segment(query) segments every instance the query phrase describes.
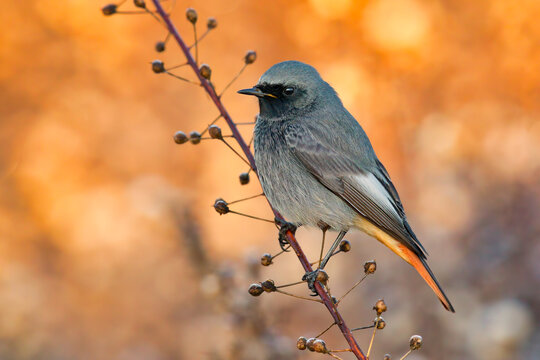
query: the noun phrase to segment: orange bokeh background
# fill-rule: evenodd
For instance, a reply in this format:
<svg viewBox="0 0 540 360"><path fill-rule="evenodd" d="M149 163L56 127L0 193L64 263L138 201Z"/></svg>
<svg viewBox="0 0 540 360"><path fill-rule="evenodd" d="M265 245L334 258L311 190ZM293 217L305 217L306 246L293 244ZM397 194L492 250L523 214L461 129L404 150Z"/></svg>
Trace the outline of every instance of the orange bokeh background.
<svg viewBox="0 0 540 360"><path fill-rule="evenodd" d="M178 146L171 139L175 131L203 130L218 114L202 89L151 71L149 63L158 57L171 66L184 61L172 40L163 54L154 52L154 42L165 38L165 31L148 15L102 16L99 1L8 1L0 14L0 138L0 309L0 359L305 359L321 356L295 350L297 336L313 336L330 324L330 316L318 305L269 293L254 299L245 294L249 283L270 277L279 283L297 280L303 273L293 254L281 255L270 268L253 269L262 253L279 251L274 226L232 215L218 216L211 206L218 196L230 201L258 193L261 189L253 175L249 185L240 186L237 175L247 167L218 141ZM412 269L377 242L358 232L348 235L353 250L329 265L333 293L340 294L363 275L363 262L376 257L380 269L342 303L343 312L350 326L363 326L373 321L372 304L382 296L388 305L387 327L377 335L371 359L381 359L386 352L398 359L408 348L408 337L416 332L424 336L425 346L409 359L531 359L540 357L540 297L537 287L540 277L540 4L536 0L448 1L402 0L216 1L178 1L172 18L189 44L194 36L183 12L189 5L199 11L199 34L208 16L216 17L220 25L201 42L199 58L212 67L214 84L219 90L240 70L246 50L257 50L258 58L222 98L235 121L251 121L258 110L256 101L236 94L235 90L251 86L274 63L292 58L312 64L337 91L348 109L363 126L399 190L413 228L429 252L432 267L458 311L454 316L444 311L432 293ZM300 228L297 236L311 258L317 257L320 233ZM272 216L263 198L234 207L238 210L268 218ZM344 348L344 341L335 329L324 336L330 348ZM357 334L360 344L366 348L370 332ZM249 140L253 128L243 125L242 131ZM185 67L175 73L193 78ZM134 10L130 0L122 8Z"/></svg>

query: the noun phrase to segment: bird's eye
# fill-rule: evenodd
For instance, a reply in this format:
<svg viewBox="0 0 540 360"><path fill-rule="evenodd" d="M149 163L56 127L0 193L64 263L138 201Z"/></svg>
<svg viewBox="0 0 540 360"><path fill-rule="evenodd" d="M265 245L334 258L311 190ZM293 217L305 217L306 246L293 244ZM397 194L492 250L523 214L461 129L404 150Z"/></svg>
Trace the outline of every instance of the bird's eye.
<svg viewBox="0 0 540 360"><path fill-rule="evenodd" d="M284 95L289 96L293 94L295 89L292 87L288 87L284 89L283 92Z"/></svg>

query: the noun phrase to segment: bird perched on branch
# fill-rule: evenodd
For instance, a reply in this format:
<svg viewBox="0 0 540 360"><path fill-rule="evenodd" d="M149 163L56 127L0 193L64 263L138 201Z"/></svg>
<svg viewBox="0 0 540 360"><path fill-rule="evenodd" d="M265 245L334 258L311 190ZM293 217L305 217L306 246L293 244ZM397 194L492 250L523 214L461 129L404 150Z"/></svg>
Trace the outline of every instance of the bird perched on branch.
<svg viewBox="0 0 540 360"><path fill-rule="evenodd" d="M347 231L353 228L361 230L380 241L407 262L413 266L434 292L447 310L455 311L426 262L426 252L407 221L402 203L385 167L378 159L367 136L360 125L345 108L333 88L321 78L315 67L296 61L285 61L275 65L265 72L253 88L237 91L241 94L256 96L259 100L260 112L256 123L254 141L255 161L264 192L273 207L294 225L316 226L322 229L324 234L328 229L338 231L339 235L318 268L323 268Z"/></svg>

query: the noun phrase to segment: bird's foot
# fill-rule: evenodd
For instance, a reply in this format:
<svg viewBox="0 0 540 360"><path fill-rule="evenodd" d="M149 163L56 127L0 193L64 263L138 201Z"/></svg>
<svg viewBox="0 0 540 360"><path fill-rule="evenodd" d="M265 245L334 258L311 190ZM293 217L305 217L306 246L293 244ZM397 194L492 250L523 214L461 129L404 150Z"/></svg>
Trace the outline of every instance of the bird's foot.
<svg viewBox="0 0 540 360"><path fill-rule="evenodd" d="M279 239L278 237L279 244L282 250L287 251L287 246L290 245L287 236L287 232L290 231L294 235L296 231L297 227L293 224L285 221L281 219L275 218L275 222L278 227L279 225Z"/></svg>
<svg viewBox="0 0 540 360"><path fill-rule="evenodd" d="M302 280L307 282L308 286L308 287L312 292L311 296L316 296L318 295L315 287L315 282L319 280L318 279L319 269L309 272L307 272L303 275Z"/></svg>

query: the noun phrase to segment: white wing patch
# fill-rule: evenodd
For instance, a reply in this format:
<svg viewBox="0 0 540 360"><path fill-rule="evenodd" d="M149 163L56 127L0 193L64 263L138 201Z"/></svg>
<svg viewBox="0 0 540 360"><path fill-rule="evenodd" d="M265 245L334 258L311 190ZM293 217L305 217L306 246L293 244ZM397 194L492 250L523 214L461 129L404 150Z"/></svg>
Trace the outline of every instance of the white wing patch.
<svg viewBox="0 0 540 360"><path fill-rule="evenodd" d="M394 205L393 205L391 196L377 178L373 174L368 172L368 173L353 175L348 178L353 186L361 192L370 198L382 209L388 214L393 216L397 219L401 218L395 209Z"/></svg>

